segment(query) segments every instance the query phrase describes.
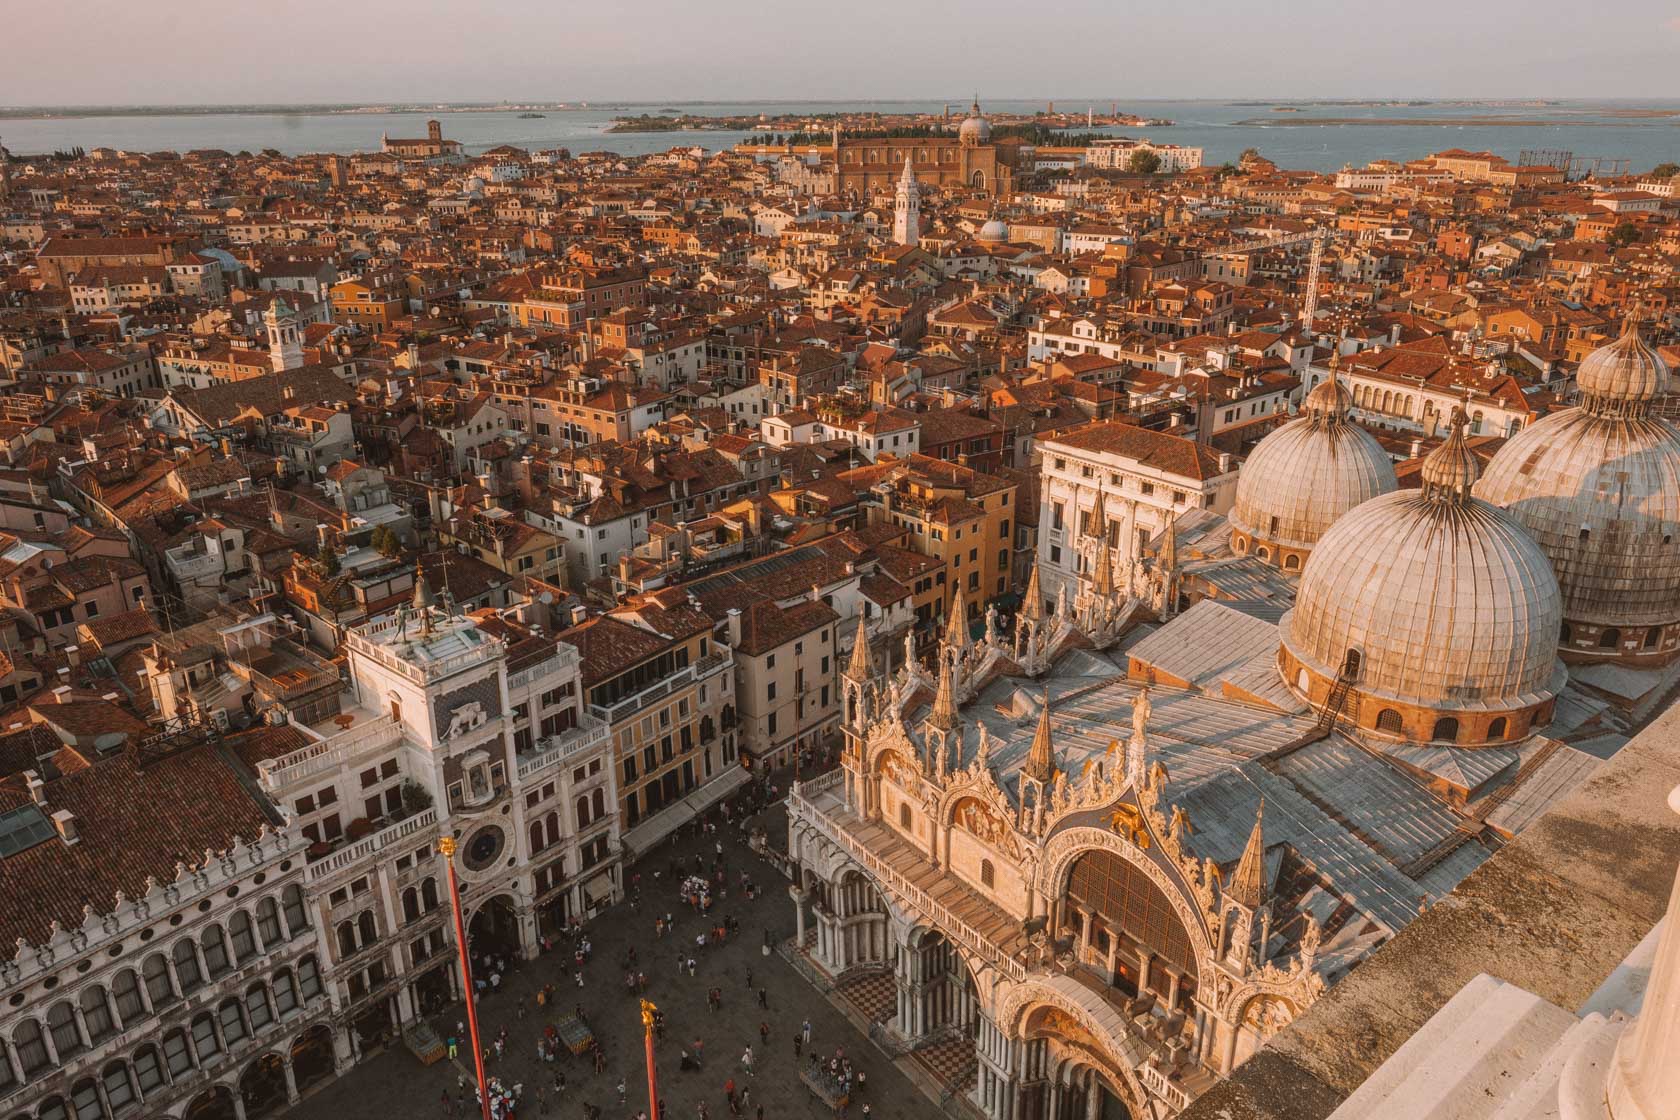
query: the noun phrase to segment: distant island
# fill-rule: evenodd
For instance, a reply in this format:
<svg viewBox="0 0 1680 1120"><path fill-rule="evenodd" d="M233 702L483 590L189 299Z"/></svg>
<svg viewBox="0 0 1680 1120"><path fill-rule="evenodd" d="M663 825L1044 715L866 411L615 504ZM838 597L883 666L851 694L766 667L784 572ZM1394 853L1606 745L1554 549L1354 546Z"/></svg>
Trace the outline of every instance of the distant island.
<svg viewBox="0 0 1680 1120"><path fill-rule="evenodd" d="M788 142L803 143L806 137L837 128L847 135L933 135L955 130L967 114L954 105L948 113L895 113L861 112L706 116L670 110L615 117L604 131L609 134L714 131L741 131L762 133L766 140L801 137ZM1076 113L1043 111L1035 113L988 113L988 118L994 127L1031 129L1043 134L1109 127L1171 127L1173 120L1115 112L1101 114L1089 111Z"/></svg>

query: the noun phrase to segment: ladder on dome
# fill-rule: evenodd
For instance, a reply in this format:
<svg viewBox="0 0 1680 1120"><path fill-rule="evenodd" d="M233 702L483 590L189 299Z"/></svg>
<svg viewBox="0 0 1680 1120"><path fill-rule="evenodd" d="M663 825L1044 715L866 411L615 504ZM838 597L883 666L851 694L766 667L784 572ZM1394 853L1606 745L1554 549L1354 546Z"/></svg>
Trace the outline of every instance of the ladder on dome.
<svg viewBox="0 0 1680 1120"><path fill-rule="evenodd" d="M1304 747L1328 738L1342 714L1349 694L1357 678L1359 670L1359 655L1350 652L1323 706L1313 727L1296 738L1261 756L1260 761L1269 766Z"/></svg>

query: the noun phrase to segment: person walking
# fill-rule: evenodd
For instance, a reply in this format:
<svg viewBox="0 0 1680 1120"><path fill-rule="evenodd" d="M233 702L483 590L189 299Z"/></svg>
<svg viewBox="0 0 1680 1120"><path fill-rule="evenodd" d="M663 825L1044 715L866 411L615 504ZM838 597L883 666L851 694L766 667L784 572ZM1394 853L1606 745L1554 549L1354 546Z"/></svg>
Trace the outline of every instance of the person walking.
<svg viewBox="0 0 1680 1120"><path fill-rule="evenodd" d="M768 1009L767 994L767 988L760 987L757 994L758 1002L761 1009Z"/></svg>
<svg viewBox="0 0 1680 1120"><path fill-rule="evenodd" d="M802 1040L805 1045L809 1045L812 1033L812 1027L810 1021L807 1019L803 1021L801 1031Z"/></svg>
<svg viewBox="0 0 1680 1120"><path fill-rule="evenodd" d="M619 1098L621 1104L626 1102L627 1096L627 1090L625 1080L622 1076L616 1086Z"/></svg>
<svg viewBox="0 0 1680 1120"><path fill-rule="evenodd" d="M796 1061L802 1056L803 1042L803 1036L796 1033L793 1037L793 1048Z"/></svg>
<svg viewBox="0 0 1680 1120"><path fill-rule="evenodd" d="M744 1049L741 1059L741 1065L743 1070L750 1076L755 1076L753 1069L753 1053L750 1046Z"/></svg>

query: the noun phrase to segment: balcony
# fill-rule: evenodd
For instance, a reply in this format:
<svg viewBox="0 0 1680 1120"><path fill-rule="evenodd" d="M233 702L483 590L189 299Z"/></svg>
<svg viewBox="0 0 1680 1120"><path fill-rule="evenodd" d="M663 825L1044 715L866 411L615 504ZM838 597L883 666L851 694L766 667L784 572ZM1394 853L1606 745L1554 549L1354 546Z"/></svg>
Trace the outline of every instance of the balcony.
<svg viewBox="0 0 1680 1120"><path fill-rule="evenodd" d="M844 807L834 788L842 781L844 772L838 769L813 780L796 784L790 792L790 813L818 825L826 835L875 876L878 882L938 926L945 935L1017 982L1026 980L1028 944L1020 922L930 866L916 849L879 822L861 820Z"/></svg>
<svg viewBox="0 0 1680 1120"><path fill-rule="evenodd" d="M537 680L559 674L573 674L578 670L580 657L576 648L561 641L556 646L555 655L507 677L509 694L522 691L530 687Z"/></svg>
<svg viewBox="0 0 1680 1120"><path fill-rule="evenodd" d="M327 771L355 764L373 755L387 751L399 743L402 737L400 725L387 714L360 720L349 729L324 739L312 745L278 758L261 761L257 765L258 777L265 791L271 792Z"/></svg>
<svg viewBox="0 0 1680 1120"><path fill-rule="evenodd" d="M696 679L696 665L689 665L642 691L608 706L588 705L590 714L610 725L629 718L653 703L670 695Z"/></svg>
<svg viewBox="0 0 1680 1120"><path fill-rule="evenodd" d="M411 847L423 834L428 841L437 829L437 813L435 808L428 808L336 851L307 866L307 880L313 886L337 874L362 865L362 861L398 842L409 841Z"/></svg>
<svg viewBox="0 0 1680 1120"><path fill-rule="evenodd" d="M537 748L519 755L517 761L517 774L522 783L539 775L571 758L605 745L610 740L610 727L605 723L590 718L587 723L568 730L561 735L539 739Z"/></svg>

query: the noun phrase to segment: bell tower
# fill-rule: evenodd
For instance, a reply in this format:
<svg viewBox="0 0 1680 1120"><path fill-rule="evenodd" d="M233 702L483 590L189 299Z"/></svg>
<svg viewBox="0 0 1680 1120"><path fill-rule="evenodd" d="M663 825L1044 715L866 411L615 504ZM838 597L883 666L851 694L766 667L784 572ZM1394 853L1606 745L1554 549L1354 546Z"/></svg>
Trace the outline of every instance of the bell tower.
<svg viewBox="0 0 1680 1120"><path fill-rule="evenodd" d="M282 297L275 300L264 314L264 321L268 337L271 367L277 373L300 367L304 364L300 330L295 313Z"/></svg>
<svg viewBox="0 0 1680 1120"><path fill-rule="evenodd" d="M896 187L894 209L894 240L896 244L914 246L919 245L919 187L912 168L910 157L906 156L902 173Z"/></svg>

